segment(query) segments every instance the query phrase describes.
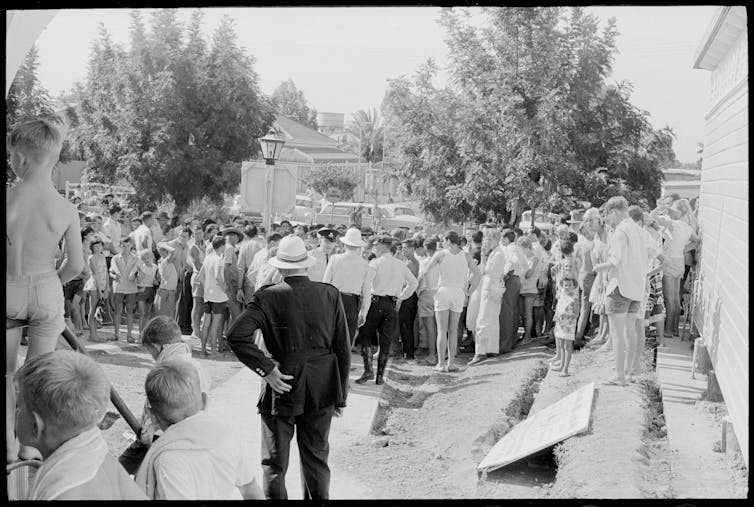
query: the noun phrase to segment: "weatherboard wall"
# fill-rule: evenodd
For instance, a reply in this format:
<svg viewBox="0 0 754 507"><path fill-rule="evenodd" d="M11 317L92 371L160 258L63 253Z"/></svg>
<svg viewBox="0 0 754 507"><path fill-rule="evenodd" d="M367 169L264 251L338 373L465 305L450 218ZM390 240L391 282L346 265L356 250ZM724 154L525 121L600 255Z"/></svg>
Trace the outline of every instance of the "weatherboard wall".
<svg viewBox="0 0 754 507"><path fill-rule="evenodd" d="M749 315L748 250L749 238L748 167L748 53L745 8L722 7L713 21L696 60L695 67L711 71L709 110L705 117L706 123L700 187L699 214L700 231L702 240L698 284L696 289L695 321L709 351L745 462L748 468L749 344Z"/></svg>

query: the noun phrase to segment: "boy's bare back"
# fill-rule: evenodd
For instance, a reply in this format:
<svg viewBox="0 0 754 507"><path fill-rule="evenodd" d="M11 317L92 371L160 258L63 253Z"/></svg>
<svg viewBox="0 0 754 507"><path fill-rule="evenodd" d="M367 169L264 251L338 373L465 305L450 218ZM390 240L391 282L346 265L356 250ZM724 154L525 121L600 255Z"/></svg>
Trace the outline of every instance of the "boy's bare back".
<svg viewBox="0 0 754 507"><path fill-rule="evenodd" d="M11 276L31 275L45 273L55 270L55 257L59 243L70 227L79 226L78 212L75 207L64 199L55 189L51 183L47 186L31 182L22 181L7 192L6 217L7 236L6 241L6 275Z"/></svg>

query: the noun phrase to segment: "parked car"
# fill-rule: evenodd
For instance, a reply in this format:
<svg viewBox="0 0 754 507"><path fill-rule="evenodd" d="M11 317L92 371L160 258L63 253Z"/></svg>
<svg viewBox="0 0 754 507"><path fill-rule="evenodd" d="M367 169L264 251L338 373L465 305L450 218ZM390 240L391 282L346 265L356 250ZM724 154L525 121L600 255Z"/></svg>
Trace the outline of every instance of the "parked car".
<svg viewBox="0 0 754 507"><path fill-rule="evenodd" d="M348 226L352 225L352 220L351 216L360 204L363 208L362 217L362 227L367 227L374 228L374 223L373 212L374 204L347 202L340 202L333 204L328 202L315 215L314 223L339 225L342 224Z"/></svg>
<svg viewBox="0 0 754 507"><path fill-rule="evenodd" d="M552 213L546 213L542 211L537 211L535 217L534 226L536 227L545 233L551 233L555 228L557 224L554 220L554 217L560 216ZM523 212L520 224L520 228L524 233L528 233L531 229L531 224L532 210L527 210Z"/></svg>
<svg viewBox="0 0 754 507"><path fill-rule="evenodd" d="M411 207L403 204L384 204L379 207L386 212L381 221L380 225L389 230L395 228L407 228L412 231L415 226L423 225L424 220L417 216Z"/></svg>

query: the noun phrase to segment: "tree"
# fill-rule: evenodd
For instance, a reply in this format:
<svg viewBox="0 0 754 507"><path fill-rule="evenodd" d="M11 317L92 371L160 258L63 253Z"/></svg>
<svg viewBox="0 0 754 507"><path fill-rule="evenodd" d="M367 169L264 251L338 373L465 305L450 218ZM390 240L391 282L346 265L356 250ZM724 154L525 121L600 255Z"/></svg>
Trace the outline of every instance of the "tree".
<svg viewBox="0 0 754 507"><path fill-rule="evenodd" d="M612 192L611 182L623 181L620 191L633 192L652 204L659 195L660 165L672 151L672 132L668 129L652 131L646 113L629 104L630 86L624 82L611 87L604 82L610 73L617 33L613 19L600 32L597 17L586 15L581 8L510 8L483 8L487 23L482 29L473 25L468 11L445 10L440 21L446 30L450 56L450 86L438 90L431 84L436 71L433 64L423 66L413 79L400 78L390 83L382 114L392 116L403 164L401 174L418 191L425 211L445 213L434 218L462 219L491 212L502 216L514 224L528 207L563 213L584 199L600 205L600 198ZM613 180L603 181L594 173L601 167L606 167ZM434 177L433 172L444 174L445 178Z"/></svg>
<svg viewBox="0 0 754 507"><path fill-rule="evenodd" d="M325 195L329 188L336 188L340 190L343 200L351 200L355 190L361 180L360 174L354 170L346 168L345 166L324 164L326 165L316 165L310 170L306 178L306 183L316 192Z"/></svg>
<svg viewBox="0 0 754 507"><path fill-rule="evenodd" d="M353 113L351 121L346 130L353 135L353 137L358 140L350 143L348 150L359 155L359 149L361 150L360 157L367 162L378 162L383 160L383 128L381 120L375 108L371 110L359 110Z"/></svg>
<svg viewBox="0 0 754 507"><path fill-rule="evenodd" d="M273 92L270 98L277 112L313 129L317 129L317 110L309 107L303 92L298 89L293 81L290 77L287 81L283 81Z"/></svg>
<svg viewBox="0 0 754 507"><path fill-rule="evenodd" d="M180 213L194 200L205 196L212 201L220 203L225 193L236 192L240 181L240 163L257 155L259 148L257 140L267 131L274 117L271 105L260 92L252 58L239 47L232 20L227 17L220 22L209 45L201 36L202 15L199 11L193 13L187 28L178 23L176 10L164 9L153 14L148 29L138 12L132 12L130 46L128 50L114 43L102 25L99 38L94 42L86 81L81 92L80 124L75 133L76 143L85 155L87 179L110 182L124 177L137 191L137 205L142 208L159 201L166 195L175 200L176 212Z"/></svg>
<svg viewBox="0 0 754 507"><path fill-rule="evenodd" d="M62 121L61 117L55 113L48 91L40 84L37 76L39 63L38 49L33 44L10 86L6 101L6 135L10 133L13 127L18 123L37 118L45 118L57 123ZM17 179L6 159L6 186Z"/></svg>

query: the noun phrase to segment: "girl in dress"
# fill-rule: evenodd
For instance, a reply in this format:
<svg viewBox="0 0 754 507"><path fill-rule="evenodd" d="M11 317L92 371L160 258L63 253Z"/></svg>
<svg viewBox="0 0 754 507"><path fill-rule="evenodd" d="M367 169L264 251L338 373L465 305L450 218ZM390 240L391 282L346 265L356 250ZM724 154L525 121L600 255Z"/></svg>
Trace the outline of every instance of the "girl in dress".
<svg viewBox="0 0 754 507"><path fill-rule="evenodd" d="M607 281L609 276L609 271L598 271L590 294L589 299L592 304L594 314L599 315L600 324L597 335L592 342L592 346L598 346L602 345L608 350L611 348L608 320L605 310L605 305ZM594 240L594 246L591 252L592 260L593 265L606 262L608 253L607 236L605 226L601 219Z"/></svg>
<svg viewBox="0 0 754 507"><path fill-rule="evenodd" d="M562 280L557 302L555 316L555 334L557 347L557 351L555 359L552 363L553 370L561 372L560 376L565 377L569 376L568 369L572 355L576 328L580 308L576 278L566 278Z"/></svg>
<svg viewBox="0 0 754 507"><path fill-rule="evenodd" d="M95 239L90 245L91 254L87 261L89 267L90 275L85 285L84 290L88 293L90 307L88 316L89 336L89 340L94 341L100 341L97 335L95 317L97 306L100 300L106 300L109 294L108 279L108 272L106 259L103 253L104 244L101 240Z"/></svg>

